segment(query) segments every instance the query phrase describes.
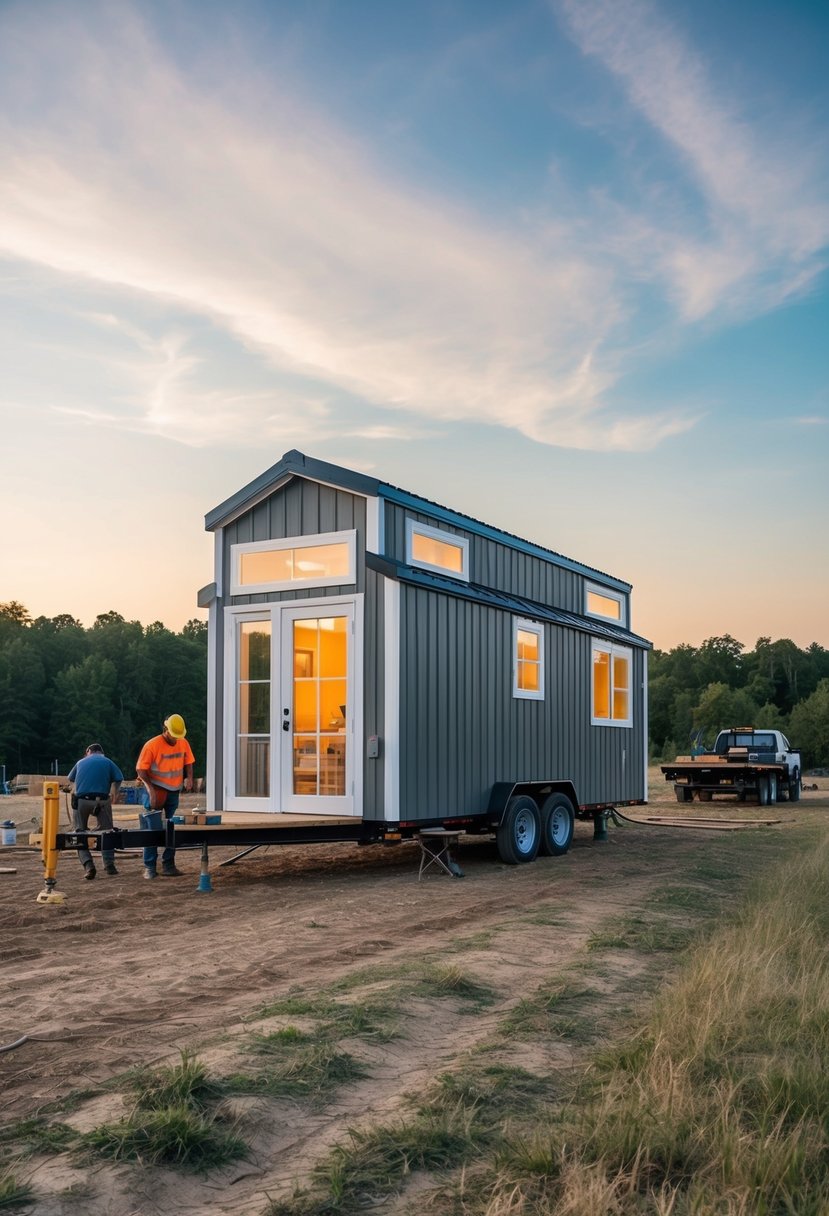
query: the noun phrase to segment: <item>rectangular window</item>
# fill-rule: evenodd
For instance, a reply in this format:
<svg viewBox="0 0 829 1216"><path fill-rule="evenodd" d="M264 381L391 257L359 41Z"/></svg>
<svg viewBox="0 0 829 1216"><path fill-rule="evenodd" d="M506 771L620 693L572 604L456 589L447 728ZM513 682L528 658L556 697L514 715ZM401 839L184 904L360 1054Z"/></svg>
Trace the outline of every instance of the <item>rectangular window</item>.
<svg viewBox="0 0 829 1216"><path fill-rule="evenodd" d="M625 595L587 583L585 589L585 614L591 616L602 618L623 625L627 625Z"/></svg>
<svg viewBox="0 0 829 1216"><path fill-rule="evenodd" d="M231 545L231 594L236 595L292 588L299 585L316 586L338 586L356 583L356 530L311 536Z"/></svg>
<svg viewBox="0 0 829 1216"><path fill-rule="evenodd" d="M540 623L513 617L513 698L544 700L544 629Z"/></svg>
<svg viewBox="0 0 829 1216"><path fill-rule="evenodd" d="M592 724L600 725L630 726L632 722L631 693L632 665L632 651L628 648L594 640L592 646Z"/></svg>
<svg viewBox="0 0 829 1216"><path fill-rule="evenodd" d="M468 555L468 540L452 533L433 528L410 519L407 522L407 564L416 566L464 580L469 582Z"/></svg>

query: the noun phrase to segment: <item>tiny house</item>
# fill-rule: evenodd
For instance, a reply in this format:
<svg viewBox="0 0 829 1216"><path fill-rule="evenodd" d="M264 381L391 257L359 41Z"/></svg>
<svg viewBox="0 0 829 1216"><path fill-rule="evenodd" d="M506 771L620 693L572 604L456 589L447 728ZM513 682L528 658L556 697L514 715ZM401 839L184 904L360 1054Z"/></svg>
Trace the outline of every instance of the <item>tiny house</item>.
<svg viewBox="0 0 829 1216"><path fill-rule="evenodd" d="M647 799L647 655L651 644L631 631L630 584L376 478L293 452L206 515L206 528L215 535L215 579L198 597L209 610L208 809L310 817L322 824L360 824L360 839L396 839L432 825L495 833L505 861L531 860L538 848L561 853L569 846L575 816L593 816Z"/></svg>

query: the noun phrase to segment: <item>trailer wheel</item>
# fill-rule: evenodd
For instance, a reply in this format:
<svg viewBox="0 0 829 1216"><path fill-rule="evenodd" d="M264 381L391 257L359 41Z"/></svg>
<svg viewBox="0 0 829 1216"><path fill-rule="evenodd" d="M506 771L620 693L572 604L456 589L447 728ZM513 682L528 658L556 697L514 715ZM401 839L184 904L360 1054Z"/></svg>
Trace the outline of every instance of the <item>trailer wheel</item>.
<svg viewBox="0 0 829 1216"><path fill-rule="evenodd" d="M538 808L533 799L525 795L519 795L510 799L503 817L502 822L496 833L496 843L501 860L507 864L521 864L533 861L539 851L541 833Z"/></svg>
<svg viewBox="0 0 829 1216"><path fill-rule="evenodd" d="M573 839L575 814L572 804L566 796L560 793L556 793L549 796L541 808L541 833L540 850L543 854L552 856L563 855L569 850Z"/></svg>
<svg viewBox="0 0 829 1216"><path fill-rule="evenodd" d="M796 802L800 800L801 784L801 780L799 770L795 770L794 774L788 785L789 801Z"/></svg>

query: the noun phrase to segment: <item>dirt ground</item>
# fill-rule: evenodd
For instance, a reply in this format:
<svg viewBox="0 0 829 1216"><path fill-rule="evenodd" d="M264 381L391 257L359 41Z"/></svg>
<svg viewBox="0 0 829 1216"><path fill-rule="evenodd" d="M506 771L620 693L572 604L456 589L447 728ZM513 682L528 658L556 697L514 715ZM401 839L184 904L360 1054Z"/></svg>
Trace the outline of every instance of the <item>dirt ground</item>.
<svg viewBox="0 0 829 1216"><path fill-rule="evenodd" d="M198 891L199 852L178 852L183 877L145 882L138 855L118 857L120 876L85 882L76 857L64 854L57 875L66 903L49 907L35 903L43 884L40 855L24 843L40 817L40 799L4 798L2 812L18 824L18 848L0 848L0 884L0 1049L27 1040L0 1054L1 1126L32 1115L80 1090L96 1089L98 1094L59 1119L82 1131L123 1113L123 1097L100 1088L127 1069L175 1062L181 1049L194 1049L212 1068L228 1060L250 1033L255 1010L298 987L309 993L378 963L413 965L424 958L447 962L462 955L462 966L500 993L493 1010L472 1020L452 1004L411 1001L405 1036L389 1043L349 1043L369 1071L322 1110L283 1100L250 1099L238 1106L253 1152L250 1160L212 1177L110 1164L80 1170L63 1157L33 1158L23 1171L39 1197L31 1210L46 1216L129 1216L134 1213L262 1213L270 1197L286 1193L349 1125L394 1113L403 1093L416 1090L493 1028L506 1009L544 977L575 963L593 931L646 905L653 892L713 855L729 834L631 824L611 828L607 843L594 842L592 822L578 822L573 847L566 856L514 867L501 864L491 840L461 842L462 881L432 871L418 881L418 846L410 842L394 848L330 845L272 848L223 869L217 864L237 850L212 850L213 892ZM651 805L631 810L636 817L720 814L734 819L778 818L770 832L786 832L829 810L829 781L792 803L769 808L723 803L679 807L655 770ZM628 958L608 960L605 999L613 1005L617 970L620 1005L631 997L622 981L635 964Z"/></svg>

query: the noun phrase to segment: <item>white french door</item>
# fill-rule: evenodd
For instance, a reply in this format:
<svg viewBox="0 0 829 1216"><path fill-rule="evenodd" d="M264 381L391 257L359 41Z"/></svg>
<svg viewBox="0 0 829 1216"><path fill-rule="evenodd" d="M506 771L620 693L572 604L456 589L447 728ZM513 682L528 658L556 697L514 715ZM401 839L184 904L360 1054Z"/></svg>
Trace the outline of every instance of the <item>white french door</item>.
<svg viewBox="0 0 829 1216"><path fill-rule="evenodd" d="M354 608L350 603L336 608L283 608L281 614L281 699L279 707L279 726L281 761L281 809L292 812L354 814L354 708L353 700Z"/></svg>
<svg viewBox="0 0 829 1216"><path fill-rule="evenodd" d="M321 599L228 612L226 640L226 682L225 805L228 810L347 815L360 814L360 751L355 742L361 727L360 681L354 678L361 665L361 602Z"/></svg>

